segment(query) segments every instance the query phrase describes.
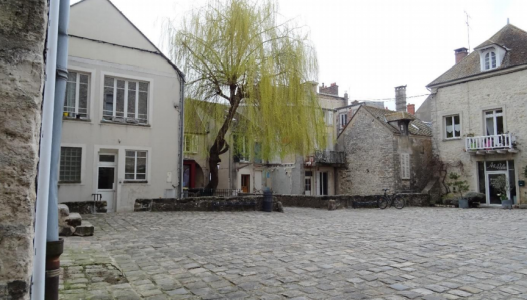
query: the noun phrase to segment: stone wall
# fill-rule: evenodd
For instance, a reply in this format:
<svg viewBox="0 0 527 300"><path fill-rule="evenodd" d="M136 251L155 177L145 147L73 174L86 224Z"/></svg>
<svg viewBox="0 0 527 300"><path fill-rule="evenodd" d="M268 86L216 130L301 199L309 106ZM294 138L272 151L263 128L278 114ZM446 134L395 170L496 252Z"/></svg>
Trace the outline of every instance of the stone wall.
<svg viewBox="0 0 527 300"><path fill-rule="evenodd" d="M37 172L43 82L44 78L44 47L47 19L47 0L0 0L0 152L0 299L28 299L33 256L33 230L36 190L35 183Z"/></svg>
<svg viewBox="0 0 527 300"><path fill-rule="evenodd" d="M261 210L263 200L263 196L239 196L235 197L199 197L180 199L158 198L160 199L137 199L135 203L135 211L240 211ZM329 201L333 200L337 203L337 208L347 208L362 207L362 204L370 204L376 201L377 196L373 195L367 196L336 195L330 196L281 195L280 195L273 195L273 211L278 210L278 202L281 202L284 207L302 207L309 208L328 209ZM430 196L426 194L403 194L406 200L406 206L430 206ZM376 207L376 205L367 205Z"/></svg>
<svg viewBox="0 0 527 300"><path fill-rule="evenodd" d="M337 142L337 151L346 151L347 163L347 168L338 170L338 179L337 194L364 195L369 195L382 193L383 188L394 190L394 178L399 175L394 168L394 163L393 159L394 155L394 137L392 131L387 128L373 116L364 109L359 109L349 124L347 129L342 133ZM354 130L350 130L352 125Z"/></svg>
<svg viewBox="0 0 527 300"><path fill-rule="evenodd" d="M74 212L82 214L88 214L93 213L94 208L95 208L95 212L100 213L106 213L107 211L107 202L105 201L99 201L94 204L94 202L92 201L83 201L79 202L68 202L60 203L67 205L69 209L69 212Z"/></svg>
<svg viewBox="0 0 527 300"><path fill-rule="evenodd" d="M515 72L440 88L432 91L436 93L431 102L432 121L434 137L433 142L434 152L443 162L456 165L461 161L462 167L450 167L447 172L456 172L462 175L464 180L468 181L471 191L478 191L477 162L482 161L515 160L516 181L527 179L523 174L523 169L527 164L527 112L525 104L525 96L527 92L527 70ZM504 116L504 131L512 133L516 137L518 154L471 155L464 151L464 139L467 134L472 133L476 136L486 135L484 131L484 120L483 115L485 110L502 108ZM444 117L455 114L460 114L461 130L461 138L445 140L445 128ZM527 187L519 187L518 193L518 203L526 203Z"/></svg>

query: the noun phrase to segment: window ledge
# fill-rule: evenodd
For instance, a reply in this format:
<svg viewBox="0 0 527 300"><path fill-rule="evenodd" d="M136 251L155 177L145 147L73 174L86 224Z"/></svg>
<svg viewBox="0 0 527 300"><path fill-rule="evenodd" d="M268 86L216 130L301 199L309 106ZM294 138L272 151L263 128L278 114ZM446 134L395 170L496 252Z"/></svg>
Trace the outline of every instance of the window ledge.
<svg viewBox="0 0 527 300"><path fill-rule="evenodd" d="M126 122L118 122L106 120L101 120L100 124L104 124L121 125L129 126L146 127L151 127L151 125L147 124L130 123Z"/></svg>
<svg viewBox="0 0 527 300"><path fill-rule="evenodd" d="M125 184L146 184L149 182L146 180L126 180L122 182Z"/></svg>
<svg viewBox="0 0 527 300"><path fill-rule="evenodd" d="M78 119L76 118L63 117L63 120L70 121L74 121L87 122L91 122L91 119L83 118Z"/></svg>
<svg viewBox="0 0 527 300"><path fill-rule="evenodd" d="M445 138L441 141L445 142L450 141L455 141L462 140L462 139L461 137L457 137L455 138L449 138L447 139Z"/></svg>

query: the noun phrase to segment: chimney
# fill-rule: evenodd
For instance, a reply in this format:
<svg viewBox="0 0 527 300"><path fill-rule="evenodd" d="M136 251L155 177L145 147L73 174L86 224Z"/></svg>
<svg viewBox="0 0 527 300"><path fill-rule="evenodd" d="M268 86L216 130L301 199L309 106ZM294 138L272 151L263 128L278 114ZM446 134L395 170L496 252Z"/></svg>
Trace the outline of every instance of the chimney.
<svg viewBox="0 0 527 300"><path fill-rule="evenodd" d="M338 85L335 83L333 83L329 86L325 87L323 83L319 89L319 93L327 94L332 95L338 96Z"/></svg>
<svg viewBox="0 0 527 300"><path fill-rule="evenodd" d="M415 115L415 104L408 104L407 107L407 112L412 115Z"/></svg>
<svg viewBox="0 0 527 300"><path fill-rule="evenodd" d="M453 50L455 51L455 64L459 63L462 59L468 55L468 49L464 47L461 48Z"/></svg>
<svg viewBox="0 0 527 300"><path fill-rule="evenodd" d="M396 97L396 111L406 111L406 84L405 86L401 86L395 87Z"/></svg>

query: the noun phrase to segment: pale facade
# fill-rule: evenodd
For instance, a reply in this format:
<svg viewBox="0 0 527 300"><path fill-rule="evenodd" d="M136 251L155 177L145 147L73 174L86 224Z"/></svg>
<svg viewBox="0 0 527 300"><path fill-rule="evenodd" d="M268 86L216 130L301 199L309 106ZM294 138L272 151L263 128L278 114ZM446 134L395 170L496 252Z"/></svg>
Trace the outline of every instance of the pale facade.
<svg viewBox="0 0 527 300"><path fill-rule="evenodd" d="M527 126L526 96L527 92L527 59L521 49L527 48L527 33L512 25L507 25L494 36L458 62L453 68L442 75L428 86L432 92L429 103L434 135L433 141L434 151L442 162L448 165L448 172L458 172L469 183L471 191L476 191L487 194L483 205L501 205L500 192L495 185L495 181L503 177L510 187L506 192L508 199L512 199L515 204L526 202L525 195L527 191L523 185L525 180L524 169L527 165L527 156L525 149Z"/></svg>
<svg viewBox="0 0 527 300"><path fill-rule="evenodd" d="M180 183L181 161L179 154L180 134L181 85L183 81L182 73L108 0L84 0L72 6L69 29L69 75L65 101L59 185L59 202L89 201L99 197L106 201L108 211L133 211L135 199L142 198L176 197Z"/></svg>

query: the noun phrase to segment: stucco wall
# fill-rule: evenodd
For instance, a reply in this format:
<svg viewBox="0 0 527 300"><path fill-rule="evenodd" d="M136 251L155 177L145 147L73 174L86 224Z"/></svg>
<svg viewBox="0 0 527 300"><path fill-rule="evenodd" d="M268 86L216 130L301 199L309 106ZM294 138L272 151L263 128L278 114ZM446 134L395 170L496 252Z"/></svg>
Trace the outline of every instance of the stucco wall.
<svg viewBox="0 0 527 300"><path fill-rule="evenodd" d="M62 146L82 147L82 171L81 184L59 184L59 202L89 201L93 199L92 194L97 192L98 153L117 153L116 179L114 203L108 203L108 210L125 211L132 211L136 198L146 198L163 197L168 193L172 193L179 184L178 160L179 142L179 118L180 82L176 71L162 56L147 52L71 37L69 47L69 70L90 74L89 105L89 121L65 120L63 124ZM148 126L141 126L106 123L102 121L104 75L115 77L149 82L148 109ZM125 150L139 150L148 151L147 164L147 183L133 183L125 182ZM108 5L106 1L94 1L89 5L80 3L72 8L72 20L78 15L93 13L91 22L107 22L88 8L95 4ZM74 21L70 26L73 32L86 34L91 38L104 40L111 42L107 33L88 33L87 28L80 30L78 26L89 26L87 18L82 22ZM130 35L130 41L139 45L145 44L141 35ZM120 27L133 26L125 22ZM118 13L114 16L123 19Z"/></svg>
<svg viewBox="0 0 527 300"><path fill-rule="evenodd" d="M33 223L38 155L42 97L42 89L44 77L44 47L47 19L47 0L14 0L12 1L0 1L0 109L0 299L29 299L30 280L33 254Z"/></svg>
<svg viewBox="0 0 527 300"><path fill-rule="evenodd" d="M470 185L470 190L476 191L478 187L477 176L477 161L515 160L516 181L526 179L523 175L523 169L527 164L527 155L525 147L527 143L527 70L516 72L441 88L432 90L436 93L431 105L434 137L433 141L434 151L443 162L456 164L461 161L463 168L450 168L449 172L454 171L463 175ZM485 135L484 126L483 111L502 107L504 115L504 130L510 132L516 136L519 153L515 154L498 154L482 156L470 154L464 151L464 138L467 133L473 133L477 136ZM453 114L459 114L461 118L461 134L462 138L453 140L444 140L444 117ZM525 204L527 191L525 187L519 187L518 199Z"/></svg>

